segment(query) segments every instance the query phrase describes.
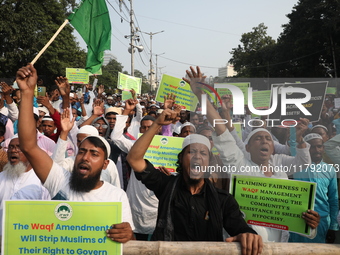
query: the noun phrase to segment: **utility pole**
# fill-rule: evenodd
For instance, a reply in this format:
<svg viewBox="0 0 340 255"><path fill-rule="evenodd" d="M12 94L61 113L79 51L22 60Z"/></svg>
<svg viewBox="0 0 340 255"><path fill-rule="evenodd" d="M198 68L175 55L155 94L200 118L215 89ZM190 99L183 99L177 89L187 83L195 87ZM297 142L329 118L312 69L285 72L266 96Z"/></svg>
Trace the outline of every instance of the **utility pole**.
<svg viewBox="0 0 340 255"><path fill-rule="evenodd" d="M155 54L156 58L156 69L155 67L156 75L156 87L157 87L159 83L158 82L158 56L165 54L165 52L164 52L160 54Z"/></svg>
<svg viewBox="0 0 340 255"><path fill-rule="evenodd" d="M135 33L133 17L133 2L134 1L130 0L130 35L131 53L131 76L134 76L134 41Z"/></svg>
<svg viewBox="0 0 340 255"><path fill-rule="evenodd" d="M149 33L145 32L141 32L144 33L150 36L150 76L149 78L151 92L152 90L153 71L152 56L152 36L163 32L165 31L164 30L157 32L153 33L151 32Z"/></svg>
<svg viewBox="0 0 340 255"><path fill-rule="evenodd" d="M143 47L142 45L135 45L134 43L136 39L139 41L139 36L134 33L138 32L138 31L134 26L134 22L133 18L134 14L133 8L133 4L132 0L128 0L130 1L130 35L126 35L123 37L131 39L130 40L130 46L128 50L131 55L131 76L134 76L134 52L136 47L139 52L142 52L144 48Z"/></svg>

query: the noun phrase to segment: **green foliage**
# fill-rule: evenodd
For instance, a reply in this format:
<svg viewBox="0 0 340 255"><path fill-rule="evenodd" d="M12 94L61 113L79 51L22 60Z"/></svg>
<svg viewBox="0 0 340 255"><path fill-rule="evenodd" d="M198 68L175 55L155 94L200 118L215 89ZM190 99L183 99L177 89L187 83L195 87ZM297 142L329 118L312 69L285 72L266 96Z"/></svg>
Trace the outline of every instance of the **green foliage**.
<svg viewBox="0 0 340 255"><path fill-rule="evenodd" d="M266 77L268 74L268 65L271 61L273 56L273 52L276 44L272 37L267 35L267 27L262 23L255 27L254 27L252 32L242 34L241 41L242 45L238 45L238 48L233 48L231 52L232 56L229 62L234 65L234 69L238 72L238 76L243 77Z"/></svg>
<svg viewBox="0 0 340 255"><path fill-rule="evenodd" d="M148 82L147 83L147 78L142 72L138 70L134 70L134 76L137 77L142 78L141 92L142 94L145 93L149 93L150 91L150 86Z"/></svg>
<svg viewBox="0 0 340 255"><path fill-rule="evenodd" d="M340 61L339 55L340 51L340 1L336 0L300 0L291 13L286 16L289 18L289 23L283 25L283 31L276 42L266 34L266 28L262 23L251 32L243 34L241 40L242 45L239 45L231 51L232 57L230 61L240 77L326 77L337 77Z"/></svg>
<svg viewBox="0 0 340 255"><path fill-rule="evenodd" d="M13 77L18 69L33 60L33 59L54 34L67 17L67 13L75 6L75 0L33 0L27 1L9 0L1 1L0 8L0 77ZM39 74L45 76L45 85L49 86L57 75L65 75L65 67L76 67L83 68L85 65L86 54L79 46L72 34L73 28L68 24L62 31L51 45L39 59L35 65Z"/></svg>
<svg viewBox="0 0 340 255"><path fill-rule="evenodd" d="M340 9L340 2L335 0L317 1L319 0L301 0L293 9L292 13L288 14L289 23L283 26L284 29L278 40L278 52L280 52L279 61L284 63L280 67L281 76L300 77L325 77L327 70L334 69L334 59L338 68L340 64L340 59L336 57L340 51L340 35L339 31L340 19L339 13Z"/></svg>
<svg viewBox="0 0 340 255"><path fill-rule="evenodd" d="M107 65L102 67L102 75L98 76L98 84L103 84L105 88L105 91L110 91L110 89L112 89L117 88L118 76L118 72L122 72L123 68L122 64L117 61L118 60L112 59Z"/></svg>

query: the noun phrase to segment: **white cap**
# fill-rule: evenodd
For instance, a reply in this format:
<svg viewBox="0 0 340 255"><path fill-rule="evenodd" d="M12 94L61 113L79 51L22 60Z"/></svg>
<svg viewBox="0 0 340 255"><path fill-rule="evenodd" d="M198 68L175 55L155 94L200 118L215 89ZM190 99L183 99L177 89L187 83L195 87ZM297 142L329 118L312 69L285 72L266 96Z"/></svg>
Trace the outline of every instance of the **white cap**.
<svg viewBox="0 0 340 255"><path fill-rule="evenodd" d="M38 107L38 111L41 111L48 115L49 115L49 110L44 106L40 106L42 107Z"/></svg>
<svg viewBox="0 0 340 255"><path fill-rule="evenodd" d="M211 148L211 144L208 138L202 135L196 134L191 134L186 137L185 137L182 145L182 149L183 149L187 146L191 144L197 143L205 145L209 150L209 152Z"/></svg>
<svg viewBox="0 0 340 255"><path fill-rule="evenodd" d="M48 115L49 116L45 115L42 120L43 121L53 121L54 122L53 118L52 117Z"/></svg>
<svg viewBox="0 0 340 255"><path fill-rule="evenodd" d="M319 128L323 128L327 133L328 131L328 130L325 126L321 125L316 125L312 127L311 130L312 131L314 130L312 129Z"/></svg>
<svg viewBox="0 0 340 255"><path fill-rule="evenodd" d="M196 133L196 127L190 122L187 122L183 123L180 127L180 134L182 130L182 129L187 126L190 126L194 128L194 129Z"/></svg>
<svg viewBox="0 0 340 255"><path fill-rule="evenodd" d="M249 134L245 141L244 142L245 145L248 144L248 143L252 136L259 132L267 132L269 135L270 133L271 139L272 137L271 133L266 129L264 128L257 128L253 130L249 133Z"/></svg>
<svg viewBox="0 0 340 255"><path fill-rule="evenodd" d="M109 158L111 151L109 143L106 140L106 139L98 135L99 136L95 135L91 135L83 139L81 143L82 143L87 139L91 137L97 138L101 140L104 144L106 148L107 152L107 159Z"/></svg>
<svg viewBox="0 0 340 255"><path fill-rule="evenodd" d="M91 125L86 125L82 126L78 131L78 134L87 134L93 136L99 136L98 130L94 127Z"/></svg>
<svg viewBox="0 0 340 255"><path fill-rule="evenodd" d="M303 138L305 142L306 141L307 142L313 139L319 139L323 140L323 139L319 134L315 133L310 133L308 134Z"/></svg>

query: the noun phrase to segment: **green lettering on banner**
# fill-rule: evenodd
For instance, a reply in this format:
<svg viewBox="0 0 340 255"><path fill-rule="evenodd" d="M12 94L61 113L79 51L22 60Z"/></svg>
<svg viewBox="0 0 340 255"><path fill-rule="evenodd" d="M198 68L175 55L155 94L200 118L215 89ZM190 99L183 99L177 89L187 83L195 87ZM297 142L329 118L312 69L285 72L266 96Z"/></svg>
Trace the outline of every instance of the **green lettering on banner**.
<svg viewBox="0 0 340 255"><path fill-rule="evenodd" d="M302 217L302 213L314 208L315 193L316 189L316 184L311 182L260 177L255 177L244 175L232 175L231 179L230 192L234 196L238 203L247 223L253 225L255 225L277 229L286 230L307 235L310 235L310 229ZM245 168L241 170L247 170Z"/></svg>
<svg viewBox="0 0 340 255"><path fill-rule="evenodd" d="M106 231L113 224L122 223L122 202L81 202L59 201L55 200L49 201L36 201L32 200L26 201L13 201L4 201L3 223L2 255L25 254L122 254L122 244L112 241L106 237Z"/></svg>
<svg viewBox="0 0 340 255"><path fill-rule="evenodd" d="M155 100L159 102L164 102L164 96L168 94L168 93L172 93L176 95L176 101L175 103L179 105L184 109L191 110L189 111L194 111L196 110L196 106L198 101L196 97L191 91L190 85L183 81L182 79L163 74L162 77L160 84L158 88Z"/></svg>
<svg viewBox="0 0 340 255"><path fill-rule="evenodd" d="M70 68L66 68L66 76L68 79L69 83L82 84L88 84L89 80L89 72L88 72L84 69Z"/></svg>
<svg viewBox="0 0 340 255"><path fill-rule="evenodd" d="M164 166L167 170L171 172L175 172L177 167L176 164L178 158L178 154L181 152L182 148L183 138L178 137L174 137L155 135L146 153L145 154L144 158L147 159L156 167ZM139 134L138 138L139 137L143 134Z"/></svg>
<svg viewBox="0 0 340 255"><path fill-rule="evenodd" d="M127 75L120 72L119 71L117 88L122 90L126 92L124 94L123 92L122 100L126 100L132 98L130 91L129 93L128 91L132 89L134 89L135 90L137 94L141 94L141 86L142 80L143 79L132 76Z"/></svg>

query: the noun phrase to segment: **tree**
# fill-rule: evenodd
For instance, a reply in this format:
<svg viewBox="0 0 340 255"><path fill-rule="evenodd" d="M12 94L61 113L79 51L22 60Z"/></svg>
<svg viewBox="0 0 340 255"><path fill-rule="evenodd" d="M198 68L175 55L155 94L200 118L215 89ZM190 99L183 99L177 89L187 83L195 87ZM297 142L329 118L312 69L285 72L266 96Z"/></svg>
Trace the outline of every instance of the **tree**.
<svg viewBox="0 0 340 255"><path fill-rule="evenodd" d="M103 84L106 90L107 91L109 91L111 89L117 88L118 76L118 72L122 72L123 68L122 64L117 61L118 60L112 59L111 59L109 63L105 66L102 67L102 75L97 77L98 79L98 84Z"/></svg>
<svg viewBox="0 0 340 255"><path fill-rule="evenodd" d="M242 34L241 41L242 45L238 45L238 47L231 50L232 57L229 61L234 67L235 71L237 71L239 77L265 77L269 75L268 73L269 71L268 67L273 61L275 50L276 41L267 35L267 27L262 23L255 27L254 27L252 32Z"/></svg>
<svg viewBox="0 0 340 255"><path fill-rule="evenodd" d="M18 68L25 65L32 60L48 41L64 21L67 16L67 12L75 7L75 0L32 0L28 1L16 0L3 0L0 5L0 77L9 77L14 76ZM85 65L86 54L79 46L72 34L73 28L68 24L62 31L51 45L35 64L40 76L44 74L47 79L46 85L53 81L56 75L65 75L65 67L76 67L83 68Z"/></svg>
<svg viewBox="0 0 340 255"><path fill-rule="evenodd" d="M147 78L142 72L138 70L134 70L134 73L135 77L138 77L142 79L141 92L142 94L147 93L150 91L150 86L148 82L147 84Z"/></svg>
<svg viewBox="0 0 340 255"><path fill-rule="evenodd" d="M340 51L340 29L339 31L340 19L339 15L340 7L340 2L336 0L326 0L322 1L316 0L301 0L293 9L292 13L288 14L289 22L283 26L284 30L278 39L278 52L281 52L278 56L278 61L282 63L278 71L281 76L296 77L321 77L328 76L327 71L334 70L329 73L335 76L334 71L335 67L340 65L340 60L335 58Z"/></svg>

